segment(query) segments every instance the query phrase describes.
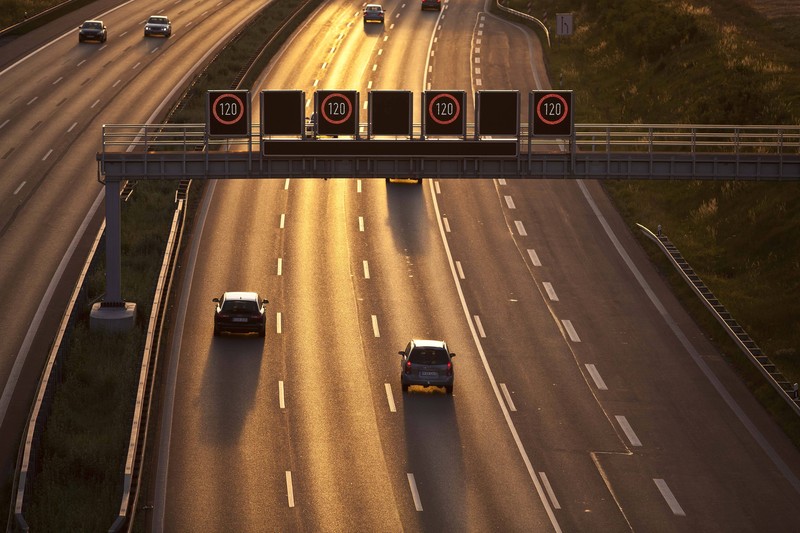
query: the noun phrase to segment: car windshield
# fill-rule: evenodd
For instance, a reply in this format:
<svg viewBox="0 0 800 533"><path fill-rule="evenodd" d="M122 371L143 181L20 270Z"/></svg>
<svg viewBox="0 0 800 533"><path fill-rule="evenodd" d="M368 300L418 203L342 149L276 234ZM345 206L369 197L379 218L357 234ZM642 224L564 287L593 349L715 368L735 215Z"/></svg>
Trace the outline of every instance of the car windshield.
<svg viewBox="0 0 800 533"><path fill-rule="evenodd" d="M222 306L222 311L228 313L259 313L260 311L257 302L250 300L226 300Z"/></svg>
<svg viewBox="0 0 800 533"><path fill-rule="evenodd" d="M449 359L446 351L439 349L424 349L418 348L413 350L410 356L410 361L415 364L432 365L446 365Z"/></svg>

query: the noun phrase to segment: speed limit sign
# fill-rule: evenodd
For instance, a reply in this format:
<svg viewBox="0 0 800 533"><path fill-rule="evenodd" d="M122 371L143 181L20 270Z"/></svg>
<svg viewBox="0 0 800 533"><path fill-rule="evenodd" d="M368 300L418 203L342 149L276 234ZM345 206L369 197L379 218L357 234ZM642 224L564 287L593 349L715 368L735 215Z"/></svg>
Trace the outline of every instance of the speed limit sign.
<svg viewBox="0 0 800 533"><path fill-rule="evenodd" d="M423 117L424 135L429 136L466 136L466 93L462 91L432 91L424 91L423 98Z"/></svg>
<svg viewBox="0 0 800 533"><path fill-rule="evenodd" d="M315 92L315 102L317 129L317 133L321 135L340 135L357 136L359 127L359 91L347 90L338 91L334 90L321 90Z"/></svg>
<svg viewBox="0 0 800 533"><path fill-rule="evenodd" d="M530 110L533 135L538 136L570 136L573 132L572 91L532 91Z"/></svg>
<svg viewBox="0 0 800 533"><path fill-rule="evenodd" d="M243 90L217 91L211 89L207 94L207 131L209 136L232 137L246 137L250 135L250 100L249 91Z"/></svg>

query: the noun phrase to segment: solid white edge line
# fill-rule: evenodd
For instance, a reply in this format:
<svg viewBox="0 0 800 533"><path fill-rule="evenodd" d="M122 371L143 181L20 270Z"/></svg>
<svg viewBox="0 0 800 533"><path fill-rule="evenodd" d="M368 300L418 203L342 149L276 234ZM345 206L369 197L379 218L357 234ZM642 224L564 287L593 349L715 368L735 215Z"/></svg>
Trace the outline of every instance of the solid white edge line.
<svg viewBox="0 0 800 533"><path fill-rule="evenodd" d="M293 489L292 475L291 471L286 470L285 474L286 478L288 507L293 508L295 505Z"/></svg>
<svg viewBox="0 0 800 533"><path fill-rule="evenodd" d="M281 380L278 381L279 395L279 408L281 409L285 409L285 397L284 382Z"/></svg>
<svg viewBox="0 0 800 533"><path fill-rule="evenodd" d="M552 502L554 509L561 509L560 504L557 499L547 476L545 472L538 472L541 478L544 485L546 491Z"/></svg>
<svg viewBox="0 0 800 533"><path fill-rule="evenodd" d="M377 316L375 315L371 315L371 320L373 329L374 337L378 338L380 335L378 324Z"/></svg>
<svg viewBox="0 0 800 533"><path fill-rule="evenodd" d="M510 411L515 412L517 411L509 392L505 383L500 383L499 385L508 405Z"/></svg>
<svg viewBox="0 0 800 533"><path fill-rule="evenodd" d="M596 386L600 390L608 390L607 386L604 381L599 372L594 364L587 363L585 366L590 375L594 381Z"/></svg>
<svg viewBox="0 0 800 533"><path fill-rule="evenodd" d="M797 492L800 493L800 481L772 446L744 412L688 339L656 295L621 244L593 199L586 186L581 180L577 180L577 184L605 231L611 242L667 325L718 393L777 468Z"/></svg>
<svg viewBox="0 0 800 533"><path fill-rule="evenodd" d="M684 511L668 486L664 479L654 478L653 480L655 483L663 498L665 499L673 514L680 516L686 516Z"/></svg>
<svg viewBox="0 0 800 533"><path fill-rule="evenodd" d="M385 389L388 403L390 411L392 413L396 412L396 406L393 398L391 386L389 383L385 383Z"/></svg>
<svg viewBox="0 0 800 533"><path fill-rule="evenodd" d="M457 276L451 251L444 231L441 214L432 183L429 188L441 237L461 306L474 343L477 349L491 386L511 434L531 480L554 529L558 533L562 531L522 442L507 408L502 398L502 394L495 379L476 331L470 317L470 313L464 295L463 290Z"/></svg>
<svg viewBox="0 0 800 533"><path fill-rule="evenodd" d="M627 420L625 416L619 415L615 415L615 419L625 434L632 446L641 447L642 443Z"/></svg>
<svg viewBox="0 0 800 533"><path fill-rule="evenodd" d="M407 473L407 476L415 507L416 511L420 512L424 510L423 509L420 497L415 480L413 473Z"/></svg>

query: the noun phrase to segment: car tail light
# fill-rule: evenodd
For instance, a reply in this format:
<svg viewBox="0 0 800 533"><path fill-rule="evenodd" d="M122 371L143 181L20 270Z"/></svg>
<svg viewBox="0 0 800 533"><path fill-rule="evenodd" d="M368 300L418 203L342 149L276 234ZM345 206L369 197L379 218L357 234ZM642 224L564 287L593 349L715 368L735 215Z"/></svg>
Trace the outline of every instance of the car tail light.
<svg viewBox="0 0 800 533"><path fill-rule="evenodd" d="M446 375L450 377L453 373L452 362L448 362L447 365Z"/></svg>
<svg viewBox="0 0 800 533"><path fill-rule="evenodd" d="M405 367L405 373L408 374L411 372L411 368L412 366L411 361L407 361Z"/></svg>

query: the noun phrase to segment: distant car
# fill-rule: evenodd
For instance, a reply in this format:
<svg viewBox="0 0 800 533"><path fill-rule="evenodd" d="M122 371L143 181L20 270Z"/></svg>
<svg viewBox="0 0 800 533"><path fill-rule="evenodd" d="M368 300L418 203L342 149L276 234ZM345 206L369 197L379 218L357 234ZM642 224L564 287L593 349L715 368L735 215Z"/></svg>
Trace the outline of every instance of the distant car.
<svg viewBox="0 0 800 533"><path fill-rule="evenodd" d="M450 352L445 342L436 340L422 340L416 339L410 341L404 351L397 352L402 356L401 369L401 385L404 392L408 391L409 386L414 385L444 387L447 394L452 394L454 382L454 372L452 360L456 354Z"/></svg>
<svg viewBox="0 0 800 533"><path fill-rule="evenodd" d="M107 39L107 29L102 20L87 20L78 28L79 32L79 42L92 41L97 41L103 43L105 43Z"/></svg>
<svg viewBox="0 0 800 533"><path fill-rule="evenodd" d="M441 10L441 0L421 0L421 10L431 9L439 11Z"/></svg>
<svg viewBox="0 0 800 533"><path fill-rule="evenodd" d="M144 26L144 36L146 37L156 35L160 35L169 38L171 35L172 31L170 19L166 16L157 15L149 17Z"/></svg>
<svg viewBox="0 0 800 533"><path fill-rule="evenodd" d="M214 316L214 335L219 336L222 332L241 333L255 332L264 338L266 331L266 322L265 305L269 300L261 300L256 292L225 292L221 298L214 298L213 302L217 303Z"/></svg>
<svg viewBox="0 0 800 533"><path fill-rule="evenodd" d="M398 181L407 182L411 182L421 186L422 182L422 178L386 178L385 180L387 184L390 183Z"/></svg>
<svg viewBox="0 0 800 533"><path fill-rule="evenodd" d="M363 14L363 21L365 25L369 23L377 23L384 24L385 12L380 4L368 4L364 7Z"/></svg>

